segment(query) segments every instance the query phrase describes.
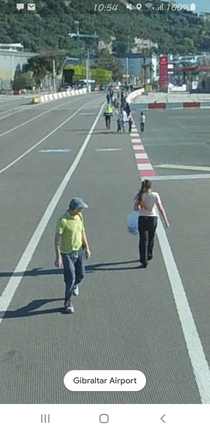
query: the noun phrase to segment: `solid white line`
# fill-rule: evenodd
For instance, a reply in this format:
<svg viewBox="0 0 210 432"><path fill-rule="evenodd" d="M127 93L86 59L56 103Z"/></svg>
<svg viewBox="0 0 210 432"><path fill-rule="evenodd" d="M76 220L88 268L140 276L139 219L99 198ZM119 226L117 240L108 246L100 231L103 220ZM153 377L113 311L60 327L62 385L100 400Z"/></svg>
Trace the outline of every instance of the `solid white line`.
<svg viewBox="0 0 210 432"><path fill-rule="evenodd" d="M131 134L130 132L130 137L139 137L139 136L138 132L132 132Z"/></svg>
<svg viewBox="0 0 210 432"><path fill-rule="evenodd" d="M0 312L3 317L5 312L6 312L15 293L30 262L39 242L50 219L61 197L83 154L91 137L97 123L100 117L103 110L105 104L103 104L87 136L74 161L61 183L50 202L32 237L27 246L5 288L0 299ZM0 320L0 324L3 318L1 315ZM22 274L17 276L18 273L22 273Z"/></svg>
<svg viewBox="0 0 210 432"><path fill-rule="evenodd" d="M69 117L57 127L44 137L37 143L26 151L12 162L2 169L0 170L0 174L1 174L7 170L15 164L38 146L47 139L64 125L76 115L77 115L77 113L83 109L85 105L86 105L94 101L88 101L72 115Z"/></svg>
<svg viewBox="0 0 210 432"><path fill-rule="evenodd" d="M0 133L0 137L1 137L8 134L9 133L13 132L13 131L18 129L23 126L24 126L29 123L40 117L41 117L52 111L69 103L70 101L69 99L69 101L64 103L64 104L54 106L54 107L49 110L45 111L42 113L23 123L1 134ZM80 100L83 98L81 97L76 100ZM27 109L32 108L32 106L31 106ZM13 114L18 114L17 112ZM8 117L7 115L6 117ZM34 109L34 106L33 107Z"/></svg>
<svg viewBox="0 0 210 432"><path fill-rule="evenodd" d="M181 165L165 164L161 164L163 165L155 165L155 167L165 168L176 169L190 170L201 171L210 171L210 167L201 166L197 166Z"/></svg>
<svg viewBox="0 0 210 432"><path fill-rule="evenodd" d="M141 142L140 138L132 138L131 142L132 140L132 143L137 143Z"/></svg>
<svg viewBox="0 0 210 432"><path fill-rule="evenodd" d="M193 371L200 395L202 404L210 404L210 371L197 330L190 308L182 282L173 256L161 219L159 218L157 233L160 246L168 275L177 310L181 325L187 348ZM148 164L137 164L139 170L149 169L153 169L152 165Z"/></svg>
<svg viewBox="0 0 210 432"><path fill-rule="evenodd" d="M190 308L185 292L170 246L161 220L159 217L157 232L159 242L172 290L178 314L180 320L190 359L202 402L204 404L210 404L210 370L203 349L195 324Z"/></svg>
<svg viewBox="0 0 210 432"><path fill-rule="evenodd" d="M169 175L158 176L154 176L153 179L153 180L157 181L168 180L191 180L204 179L208 179L210 178L210 174L195 174L193 175L173 175L169 176Z"/></svg>

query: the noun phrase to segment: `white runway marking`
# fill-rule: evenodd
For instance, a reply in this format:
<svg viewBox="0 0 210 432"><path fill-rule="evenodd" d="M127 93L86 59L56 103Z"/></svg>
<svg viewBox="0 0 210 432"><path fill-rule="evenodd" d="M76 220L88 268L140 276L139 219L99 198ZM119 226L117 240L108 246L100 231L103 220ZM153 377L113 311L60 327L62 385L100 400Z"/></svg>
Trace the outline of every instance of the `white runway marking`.
<svg viewBox="0 0 210 432"><path fill-rule="evenodd" d="M74 161L61 183L54 195L47 208L43 216L30 240L27 246L5 288L0 298L0 323L1 323L5 312L6 312L17 289L28 266L47 225L61 197L83 154L91 137L97 123L100 117L104 107L104 104L103 104L87 136Z"/></svg>
<svg viewBox="0 0 210 432"><path fill-rule="evenodd" d="M99 152L105 152L118 151L123 149L121 148L108 148L100 149L96 148L95 150Z"/></svg>
<svg viewBox="0 0 210 432"><path fill-rule="evenodd" d="M42 149L44 150L39 150L39 152L44 153L66 153L71 151L71 149Z"/></svg>
<svg viewBox="0 0 210 432"><path fill-rule="evenodd" d="M173 175L153 176L153 181L174 180L193 180L204 179L208 179L210 178L210 174L195 174L193 175Z"/></svg>
<svg viewBox="0 0 210 432"><path fill-rule="evenodd" d="M190 308L182 282L173 256L162 222L159 217L157 232L160 246L165 264L176 305L177 310L185 340L188 352L199 391L202 404L210 404L210 371L197 330Z"/></svg>
<svg viewBox="0 0 210 432"><path fill-rule="evenodd" d="M140 143L141 142L140 138L133 138L131 139L132 143Z"/></svg>
<svg viewBox="0 0 210 432"><path fill-rule="evenodd" d="M210 167L198 166L181 165L165 164L161 164L163 165L153 165L156 167L162 168L179 169L187 170L204 171L210 171Z"/></svg>
<svg viewBox="0 0 210 432"><path fill-rule="evenodd" d="M172 291L174 298L177 311L181 325L189 357L201 400L202 404L210 404L210 370L194 320L179 273L172 253L171 248L164 229L161 219L159 217L157 232L159 242L166 268ZM148 170L154 170L151 164L137 164L140 171L142 181L145 177L141 174ZM153 179L157 178L156 174Z"/></svg>
<svg viewBox="0 0 210 432"><path fill-rule="evenodd" d="M138 163L137 165L139 170L141 171L142 170L153 170L153 168L151 164L149 163L142 164Z"/></svg>
<svg viewBox="0 0 210 432"><path fill-rule="evenodd" d="M149 161L148 155L145 153L135 153L135 158L138 159L148 159Z"/></svg>
<svg viewBox="0 0 210 432"><path fill-rule="evenodd" d="M136 150L144 150L144 149L143 145L133 145L133 149Z"/></svg>

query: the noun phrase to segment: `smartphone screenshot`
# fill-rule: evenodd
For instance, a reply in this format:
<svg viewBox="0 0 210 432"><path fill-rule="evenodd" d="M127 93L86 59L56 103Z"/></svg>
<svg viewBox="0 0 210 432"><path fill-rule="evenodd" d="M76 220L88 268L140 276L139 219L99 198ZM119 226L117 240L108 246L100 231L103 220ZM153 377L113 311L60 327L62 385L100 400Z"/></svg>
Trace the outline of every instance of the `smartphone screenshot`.
<svg viewBox="0 0 210 432"><path fill-rule="evenodd" d="M120 0L46 0L33 2L9 0L0 0L0 235L1 243L0 266L0 424L5 431L57 432L61 429L68 431L115 432L193 432L210 430L210 244L209 240L210 176L210 3L206 0L182 4L174 1Z"/></svg>

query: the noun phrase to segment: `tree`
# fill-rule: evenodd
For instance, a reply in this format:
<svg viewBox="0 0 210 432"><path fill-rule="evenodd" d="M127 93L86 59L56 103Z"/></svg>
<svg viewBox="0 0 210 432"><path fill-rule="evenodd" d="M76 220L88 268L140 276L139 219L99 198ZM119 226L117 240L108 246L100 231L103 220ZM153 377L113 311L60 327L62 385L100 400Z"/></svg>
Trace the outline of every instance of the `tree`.
<svg viewBox="0 0 210 432"><path fill-rule="evenodd" d="M20 90L24 89L29 90L33 89L34 86L35 88L35 84L36 84L31 72L28 72L21 74L14 79L13 86L13 90Z"/></svg>
<svg viewBox="0 0 210 432"><path fill-rule="evenodd" d="M121 80L123 75L123 66L121 62L116 58L110 54L108 49L106 48L102 48L104 49L100 50L99 55L97 62L97 66L108 70L112 72L112 78L115 80Z"/></svg>
<svg viewBox="0 0 210 432"><path fill-rule="evenodd" d="M53 59L55 62L55 72L58 76L61 72L63 63L66 56L66 52L62 51L52 51L50 52L45 52L39 55L31 57L28 61L27 70L33 72L33 75L38 86L39 84L40 86L41 80L42 80L47 76L52 76L53 74Z"/></svg>

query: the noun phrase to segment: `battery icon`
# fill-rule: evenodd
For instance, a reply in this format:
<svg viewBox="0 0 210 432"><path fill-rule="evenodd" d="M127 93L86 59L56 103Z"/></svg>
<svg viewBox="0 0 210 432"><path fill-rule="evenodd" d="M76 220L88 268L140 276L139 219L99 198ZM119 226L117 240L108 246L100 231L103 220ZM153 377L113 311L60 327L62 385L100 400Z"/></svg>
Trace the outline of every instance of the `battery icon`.
<svg viewBox="0 0 210 432"><path fill-rule="evenodd" d="M196 10L196 6L193 2L190 6L190 10L193 11L195 11Z"/></svg>

